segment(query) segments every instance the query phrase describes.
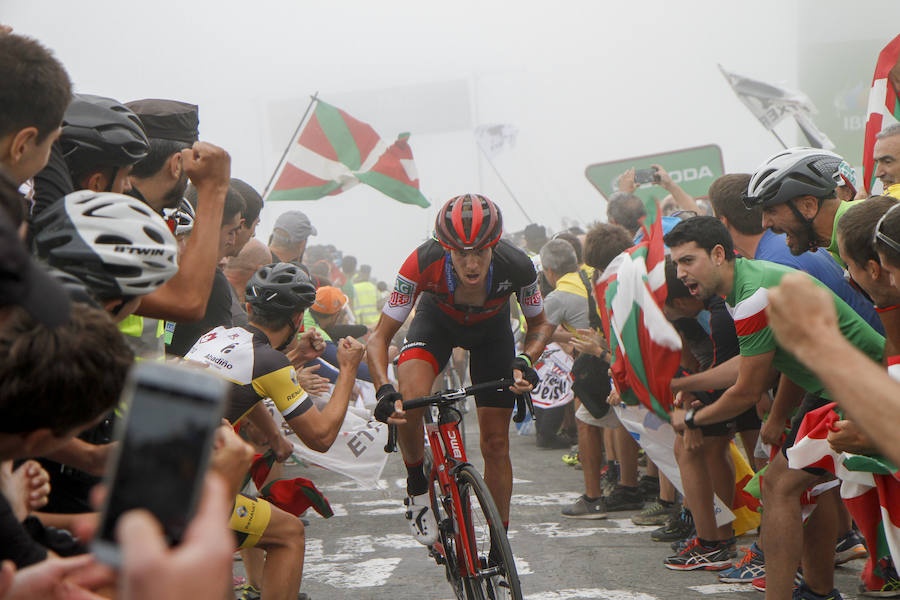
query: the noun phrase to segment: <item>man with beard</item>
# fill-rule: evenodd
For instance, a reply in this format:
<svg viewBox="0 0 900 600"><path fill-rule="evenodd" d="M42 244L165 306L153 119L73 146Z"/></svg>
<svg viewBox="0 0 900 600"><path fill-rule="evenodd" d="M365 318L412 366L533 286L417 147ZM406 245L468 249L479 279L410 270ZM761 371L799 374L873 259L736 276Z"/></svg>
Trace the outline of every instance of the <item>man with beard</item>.
<svg viewBox="0 0 900 600"><path fill-rule="evenodd" d="M129 193L162 215L163 208L177 208L190 180L197 189L196 215L191 236L180 256L178 273L165 284L144 298L136 314L147 318L141 323L140 335L160 337L162 327L156 319L177 322L197 321L205 315L219 256L219 231L222 225L225 199L230 179L230 157L222 148L198 140L198 106L172 100L147 99L130 102L125 105L141 119L150 144L150 153L134 166L131 174L133 186Z"/></svg>
<svg viewBox="0 0 900 600"><path fill-rule="evenodd" d="M770 157L757 170L751 179L745 199L748 209L761 204L763 208L762 226L778 234L786 233L786 242L792 254L799 255L807 251L815 252L819 247L826 248L844 269L845 264L839 255L835 233L837 223L844 212L859 201L843 201L853 197L853 171L839 155L822 149L799 147L782 151Z"/></svg>

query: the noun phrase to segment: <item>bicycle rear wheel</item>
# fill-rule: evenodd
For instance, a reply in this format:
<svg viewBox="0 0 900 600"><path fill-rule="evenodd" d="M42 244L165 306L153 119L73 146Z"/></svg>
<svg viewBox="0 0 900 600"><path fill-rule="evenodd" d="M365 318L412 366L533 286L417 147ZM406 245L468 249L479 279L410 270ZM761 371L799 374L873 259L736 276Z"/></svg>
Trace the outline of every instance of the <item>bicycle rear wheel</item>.
<svg viewBox="0 0 900 600"><path fill-rule="evenodd" d="M475 468L468 464L460 467L456 475L456 482L459 492L465 521L464 526L467 531L472 555L476 560L476 576L463 578L467 596L471 600L499 600L503 599L522 600L523 597L511 547L497 507L488 489L481 476Z"/></svg>

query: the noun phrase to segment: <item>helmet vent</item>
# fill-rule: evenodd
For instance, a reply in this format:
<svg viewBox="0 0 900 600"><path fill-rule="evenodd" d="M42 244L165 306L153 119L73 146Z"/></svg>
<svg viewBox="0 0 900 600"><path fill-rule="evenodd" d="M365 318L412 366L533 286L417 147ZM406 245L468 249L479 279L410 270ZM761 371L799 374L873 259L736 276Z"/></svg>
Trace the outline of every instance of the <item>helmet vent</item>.
<svg viewBox="0 0 900 600"><path fill-rule="evenodd" d="M95 239L95 243L99 244L120 245L131 245L131 241L129 239L119 236L111 234L104 234L99 236Z"/></svg>

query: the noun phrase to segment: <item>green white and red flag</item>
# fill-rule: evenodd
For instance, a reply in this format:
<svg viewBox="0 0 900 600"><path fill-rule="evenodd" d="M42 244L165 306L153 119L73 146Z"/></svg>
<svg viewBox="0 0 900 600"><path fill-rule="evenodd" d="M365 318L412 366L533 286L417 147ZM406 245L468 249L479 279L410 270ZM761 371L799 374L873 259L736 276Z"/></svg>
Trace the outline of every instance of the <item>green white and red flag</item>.
<svg viewBox="0 0 900 600"><path fill-rule="evenodd" d="M419 191L419 184L411 151L407 141L409 134L402 134L389 149L376 131L368 124L356 119L340 109L317 99L313 115L290 146L271 191L266 198L270 200L316 200L326 196L338 194L364 182L398 201L428 207L429 203Z"/></svg>
<svg viewBox="0 0 900 600"><path fill-rule="evenodd" d="M874 174L875 162L873 154L875 141L875 136L887 126L894 123L900 122L900 102L898 102L898 93L891 81L889 75L900 59L900 34L881 50L876 65L868 101L867 120L865 131L863 155L863 184L870 193L875 180Z"/></svg>
<svg viewBox="0 0 900 600"><path fill-rule="evenodd" d="M661 309L667 294L665 279L665 250L660 210L657 201L643 200L647 214L643 223L644 236L642 241L615 258L600 277L595 288L595 297L604 301L598 302L605 335L610 344L612 381L623 400L629 404L640 403L666 421L674 404L670 384L679 366L682 346L680 337Z"/></svg>
<svg viewBox="0 0 900 600"><path fill-rule="evenodd" d="M411 149L408 143L409 133L401 133L396 140L381 156L370 170L355 174L358 180L380 191L386 195L398 201L423 207L428 207L431 203L420 193L418 175Z"/></svg>
<svg viewBox="0 0 900 600"><path fill-rule="evenodd" d="M841 498L866 541L869 557L862 573L862 579L868 589L876 590L881 588L889 577L896 578L895 560L900 558L900 484L897 467L881 456L867 456L836 452L828 442L827 436L841 416L836 412L837 403L831 403L808 413L800 424L795 445L786 451L790 468L818 467L835 474L841 481Z"/></svg>

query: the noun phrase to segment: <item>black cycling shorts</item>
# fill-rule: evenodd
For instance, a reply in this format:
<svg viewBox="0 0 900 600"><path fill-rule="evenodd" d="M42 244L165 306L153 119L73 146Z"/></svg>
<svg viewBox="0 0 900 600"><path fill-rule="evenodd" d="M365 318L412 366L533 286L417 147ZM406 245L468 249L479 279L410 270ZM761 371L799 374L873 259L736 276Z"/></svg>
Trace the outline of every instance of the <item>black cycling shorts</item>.
<svg viewBox="0 0 900 600"><path fill-rule="evenodd" d="M796 441L798 430L806 414L823 406L833 401L815 396L808 393L804 395L800 406L791 421L791 426L781 449L782 454L787 458L787 450L793 446ZM802 469L807 472L817 476L822 476L829 473L827 470L815 467L807 467Z"/></svg>
<svg viewBox="0 0 900 600"><path fill-rule="evenodd" d="M511 377L511 367L515 352L515 348L508 303L493 317L469 326L460 324L441 311L430 294L423 294L418 304L403 347L399 356L398 363L413 359L425 360L431 364L436 375L442 371L455 347L462 347L470 352L470 376L473 383L478 383ZM512 409L515 405L514 395L508 390L479 392L474 396L478 407L495 407Z"/></svg>

